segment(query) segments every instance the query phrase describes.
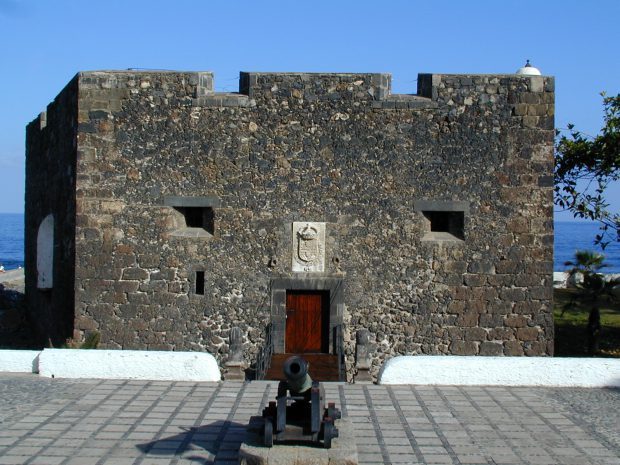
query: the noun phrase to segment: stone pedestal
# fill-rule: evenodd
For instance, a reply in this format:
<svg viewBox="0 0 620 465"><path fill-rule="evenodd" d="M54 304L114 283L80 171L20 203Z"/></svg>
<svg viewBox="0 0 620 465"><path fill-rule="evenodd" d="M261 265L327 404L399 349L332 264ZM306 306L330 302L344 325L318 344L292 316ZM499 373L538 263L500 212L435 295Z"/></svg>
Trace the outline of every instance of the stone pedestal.
<svg viewBox="0 0 620 465"><path fill-rule="evenodd" d="M224 377L225 380L245 380L245 371L246 366L243 360L243 338L242 331L237 327L232 327L229 334L230 347L230 351L228 360L225 364Z"/></svg>
<svg viewBox="0 0 620 465"><path fill-rule="evenodd" d="M248 426L245 439L239 450L239 465L358 465L357 447L355 441L353 428L351 422L346 418L337 421L336 426L339 431L339 437L332 440L332 448L326 449L310 445L301 445L275 444L270 448L262 445L262 427L263 421L262 417L252 417Z"/></svg>
<svg viewBox="0 0 620 465"><path fill-rule="evenodd" d="M369 368L365 367L364 368L360 367L357 367L357 373L355 374L354 381L355 384L373 384L373 379L371 374Z"/></svg>
<svg viewBox="0 0 620 465"><path fill-rule="evenodd" d="M227 381L231 380L236 381L245 381L245 366L243 363L233 362L226 362L224 365L224 379Z"/></svg>
<svg viewBox="0 0 620 465"><path fill-rule="evenodd" d="M372 361L370 357L371 346L370 341L370 334L368 330L363 329L356 332L356 374L353 381L356 383L368 384L373 382L372 376L370 372Z"/></svg>

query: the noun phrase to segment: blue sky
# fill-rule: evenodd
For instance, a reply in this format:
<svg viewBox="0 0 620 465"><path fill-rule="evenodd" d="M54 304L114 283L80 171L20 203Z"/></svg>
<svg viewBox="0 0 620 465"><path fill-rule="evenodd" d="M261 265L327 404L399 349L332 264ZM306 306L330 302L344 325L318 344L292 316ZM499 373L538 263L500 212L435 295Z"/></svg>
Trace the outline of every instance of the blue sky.
<svg viewBox="0 0 620 465"><path fill-rule="evenodd" d="M620 61L618 57L620 1L566 1L538 0L468 1L327 1L321 0L303 1L113 0L88 2L75 0L0 0L0 41L2 53L0 67L0 212L23 212L24 189L24 155L25 125L37 115L79 70L142 68L214 71L216 90L237 91L239 71L275 71L390 72L393 76L393 92L415 94L417 73L512 73L529 58L544 74L556 76L556 126L561 129L571 122L586 133L596 134L602 124L601 90L613 95L620 92ZM620 185L613 186L608 195L616 212L620 210Z"/></svg>

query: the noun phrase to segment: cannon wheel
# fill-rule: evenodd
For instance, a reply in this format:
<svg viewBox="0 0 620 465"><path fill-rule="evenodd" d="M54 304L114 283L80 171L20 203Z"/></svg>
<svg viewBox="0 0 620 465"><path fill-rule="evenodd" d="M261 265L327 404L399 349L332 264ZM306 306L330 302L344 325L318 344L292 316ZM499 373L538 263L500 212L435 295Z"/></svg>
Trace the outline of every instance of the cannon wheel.
<svg viewBox="0 0 620 465"><path fill-rule="evenodd" d="M332 439L334 435L334 424L330 422L326 422L324 425L324 446L326 449L330 449L332 444Z"/></svg>
<svg viewBox="0 0 620 465"><path fill-rule="evenodd" d="M267 447L272 447L273 445L273 424L270 418L265 418L264 427L264 445Z"/></svg>

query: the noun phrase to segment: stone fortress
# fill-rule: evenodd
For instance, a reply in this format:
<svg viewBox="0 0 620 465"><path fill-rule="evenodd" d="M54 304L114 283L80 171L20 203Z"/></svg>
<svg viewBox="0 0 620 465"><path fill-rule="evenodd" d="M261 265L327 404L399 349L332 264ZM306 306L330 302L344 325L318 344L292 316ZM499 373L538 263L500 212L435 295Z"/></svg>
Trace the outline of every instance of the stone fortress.
<svg viewBox="0 0 620 465"><path fill-rule="evenodd" d="M374 377L385 359L398 354L519 355L553 355L552 311L554 78L544 76L419 74L417 95L392 94L390 74L281 73L241 72L238 93L214 92L212 72L81 71L27 129L26 243L26 288L29 311L43 337L57 347L70 337L82 341L89 332L99 331L104 348L191 351L209 351L224 365L233 351L249 367L262 357L285 353L317 353L338 355L342 373L350 381L367 365ZM239 340L231 352L231 333Z"/></svg>

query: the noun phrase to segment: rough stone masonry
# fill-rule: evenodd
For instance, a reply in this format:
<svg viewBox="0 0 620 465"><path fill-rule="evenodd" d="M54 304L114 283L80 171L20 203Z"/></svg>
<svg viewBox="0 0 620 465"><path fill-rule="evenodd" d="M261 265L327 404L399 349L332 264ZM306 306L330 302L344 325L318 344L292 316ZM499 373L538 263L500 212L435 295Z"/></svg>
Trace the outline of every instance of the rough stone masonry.
<svg viewBox="0 0 620 465"><path fill-rule="evenodd" d="M28 306L42 336L55 344L98 330L104 348L209 351L222 363L228 358L230 329L241 328L245 363L252 365L270 327L276 348L284 343L286 295L293 290L319 291L328 296L325 331L342 330L348 378L354 376L356 331L368 329L371 343L368 354L374 375L385 358L400 354L552 355L553 348L552 304L554 80L551 76L419 74L417 95L392 95L390 74L241 73L239 93L214 92L211 72L98 71L78 73L27 130L26 243L26 285Z"/></svg>

